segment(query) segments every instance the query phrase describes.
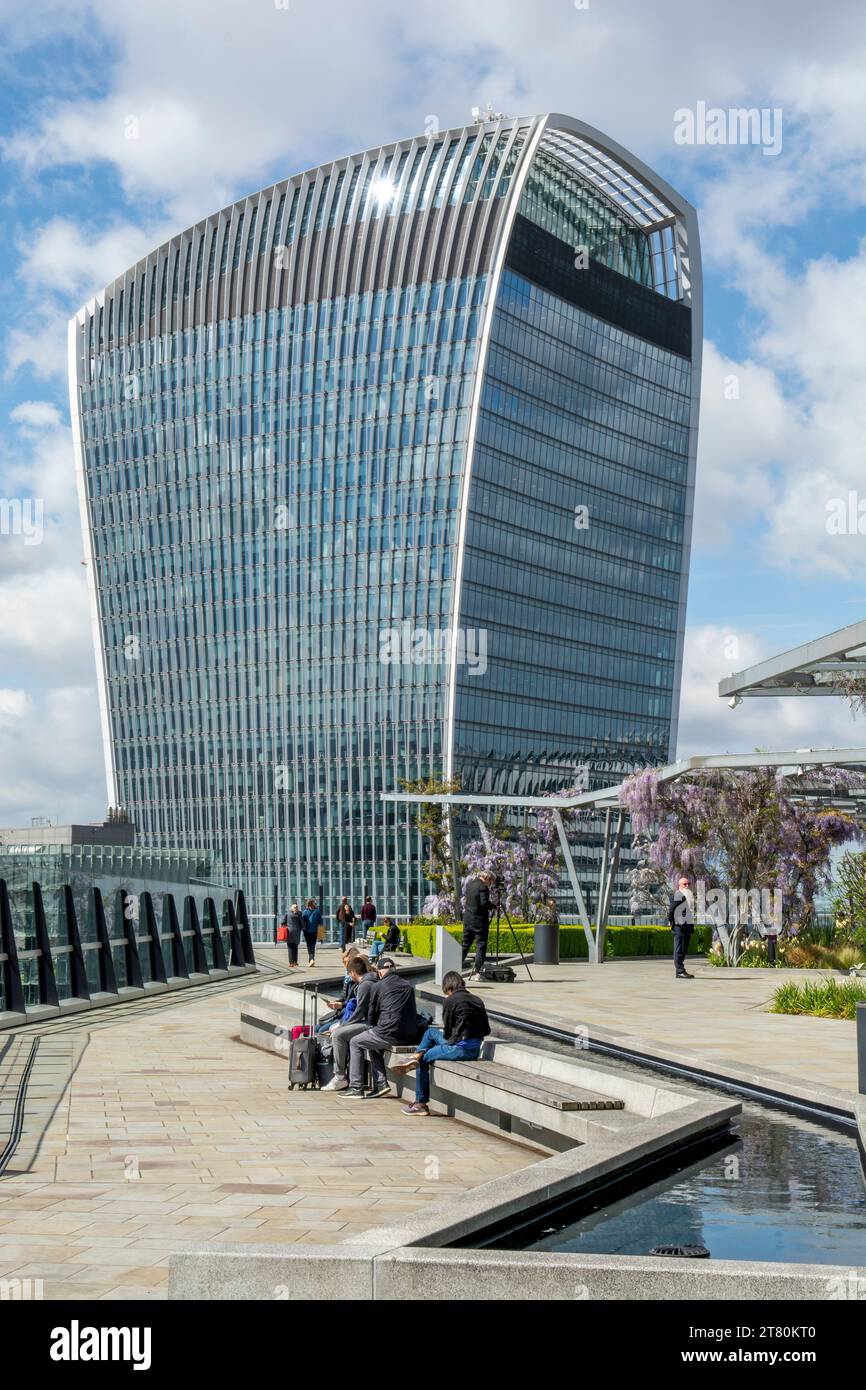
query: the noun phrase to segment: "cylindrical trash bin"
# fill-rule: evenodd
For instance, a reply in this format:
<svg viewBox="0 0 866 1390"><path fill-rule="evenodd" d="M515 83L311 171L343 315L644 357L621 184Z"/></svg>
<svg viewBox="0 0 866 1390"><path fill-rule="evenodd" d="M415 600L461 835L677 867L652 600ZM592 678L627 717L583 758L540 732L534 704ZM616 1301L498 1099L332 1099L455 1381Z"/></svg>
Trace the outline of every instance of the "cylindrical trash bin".
<svg viewBox="0 0 866 1390"><path fill-rule="evenodd" d="M539 923L535 926L533 964L558 965L560 961L559 950L559 923Z"/></svg>

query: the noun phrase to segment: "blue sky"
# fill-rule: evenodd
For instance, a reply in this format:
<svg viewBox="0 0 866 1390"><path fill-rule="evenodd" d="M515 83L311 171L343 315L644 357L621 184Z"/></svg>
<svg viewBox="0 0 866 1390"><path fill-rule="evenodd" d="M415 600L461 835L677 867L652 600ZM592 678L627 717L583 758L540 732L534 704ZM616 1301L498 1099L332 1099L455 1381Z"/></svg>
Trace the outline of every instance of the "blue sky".
<svg viewBox="0 0 866 1390"><path fill-rule="evenodd" d="M848 711L837 701L748 702L733 714L714 694L720 675L866 613L865 537L827 533L827 504L863 486L866 344L866 10L851 0L821 10L808 0L732 0L727 4L593 0L580 8L567 0L483 0L413 8L394 0L359 5L352 0L152 0L144 7L109 0L46 0L39 6L0 0L4 44L0 58L0 187L6 235L0 240L0 498L41 497L46 511L42 543L24 546L21 535L0 535L0 824L26 823L33 814L95 819L105 803L92 652L69 433L65 361L66 321L76 307L159 240L241 195L322 160L422 130L432 114L443 127L467 121L475 104L515 113L560 109L601 128L658 170L699 209L704 264L705 344L701 437L679 752L851 743L855 737ZM701 103L725 110L743 105L782 111L782 148L774 157L754 145L679 145L674 141L675 112ZM138 122L138 139L126 139L130 116Z"/></svg>

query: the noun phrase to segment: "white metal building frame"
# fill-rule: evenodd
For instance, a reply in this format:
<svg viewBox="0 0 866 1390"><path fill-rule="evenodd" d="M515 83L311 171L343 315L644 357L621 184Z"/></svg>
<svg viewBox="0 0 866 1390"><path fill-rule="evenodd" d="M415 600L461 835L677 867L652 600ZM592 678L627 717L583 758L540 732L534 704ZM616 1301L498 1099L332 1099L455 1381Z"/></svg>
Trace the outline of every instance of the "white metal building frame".
<svg viewBox="0 0 866 1390"><path fill-rule="evenodd" d="M462 806L474 809L483 839L488 842L489 831L482 813L486 809L543 810L552 812L566 869L587 943L590 964L602 964L613 889L619 864L628 811L622 800L622 782L603 788L571 795L519 796L463 793L435 794L399 792L382 793L382 800L388 802L438 804L448 807ZM806 749L738 754L695 755L658 768L657 775L661 781L674 780L693 772L719 769L748 771L771 767L792 773L829 766L866 772L866 747L840 749ZM590 920L563 819L563 813L578 809L605 811L605 825L596 898L597 906L595 925ZM866 794L852 792L846 804L866 810ZM803 789L803 797L810 797L810 791ZM826 793L811 793L825 799Z"/></svg>

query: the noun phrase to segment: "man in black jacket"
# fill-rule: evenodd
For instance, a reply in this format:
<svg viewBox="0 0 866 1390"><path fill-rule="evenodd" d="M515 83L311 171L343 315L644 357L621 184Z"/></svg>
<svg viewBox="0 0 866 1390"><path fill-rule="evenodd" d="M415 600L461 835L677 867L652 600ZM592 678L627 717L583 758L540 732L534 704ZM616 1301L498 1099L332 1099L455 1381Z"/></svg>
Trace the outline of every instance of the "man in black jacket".
<svg viewBox="0 0 866 1390"><path fill-rule="evenodd" d="M363 1099L364 1053L369 1054L373 1084L368 1099L385 1097L392 1092L386 1076L383 1052L394 1044L416 1042L420 1029L413 986L397 974L393 960L383 956L378 963L379 981L371 993L367 1007L368 1028L351 1038L349 1046L349 1088L339 1093L344 1098Z"/></svg>
<svg viewBox="0 0 866 1390"><path fill-rule="evenodd" d="M392 1067L393 1071L403 1074L417 1066L415 1102L403 1109L404 1114L427 1115L430 1090L430 1066L437 1060L476 1060L480 1054L482 1040L491 1032L485 1006L480 997L469 992L461 975L456 972L448 972L443 979L443 990L446 1001L443 1008L442 1030L431 1026L425 1030L415 1055Z"/></svg>
<svg viewBox="0 0 866 1390"><path fill-rule="evenodd" d="M694 901L687 876L681 876L678 881L678 886L670 905L668 920L674 934L674 950L675 976L679 979L694 979L685 969L685 960L694 924Z"/></svg>
<svg viewBox="0 0 866 1390"><path fill-rule="evenodd" d="M464 891L462 953L462 963L464 967L474 944L475 952L474 968L472 979L480 978L486 956L490 915L492 903L490 890L493 882L493 875L487 872L483 872L468 882Z"/></svg>

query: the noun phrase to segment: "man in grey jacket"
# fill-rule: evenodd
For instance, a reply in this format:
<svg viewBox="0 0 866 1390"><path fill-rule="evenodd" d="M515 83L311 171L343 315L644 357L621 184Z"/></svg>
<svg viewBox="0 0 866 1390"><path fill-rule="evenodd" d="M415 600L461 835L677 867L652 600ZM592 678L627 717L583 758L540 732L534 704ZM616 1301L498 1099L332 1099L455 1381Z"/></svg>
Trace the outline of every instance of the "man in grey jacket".
<svg viewBox="0 0 866 1390"><path fill-rule="evenodd" d="M330 1030L333 1047L334 1078L321 1089L339 1091L347 1089L349 1084L347 1074L351 1039L369 1028L369 1006L372 993L378 982L378 972L370 966L365 956L358 953L349 960L347 968L352 980L353 990L356 1006L349 1022L341 1024Z"/></svg>

